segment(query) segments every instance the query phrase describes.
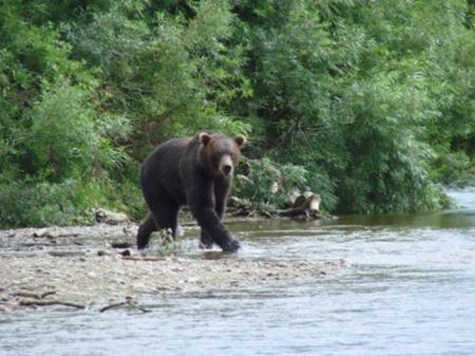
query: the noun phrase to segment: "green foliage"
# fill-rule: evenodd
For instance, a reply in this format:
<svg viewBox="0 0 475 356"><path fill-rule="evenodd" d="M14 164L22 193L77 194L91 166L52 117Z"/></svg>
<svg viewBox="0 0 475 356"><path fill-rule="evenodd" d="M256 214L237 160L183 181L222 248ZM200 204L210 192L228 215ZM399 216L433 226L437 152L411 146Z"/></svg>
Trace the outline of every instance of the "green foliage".
<svg viewBox="0 0 475 356"><path fill-rule="evenodd" d="M243 125L218 110L217 106L230 101L249 90L247 81L241 75L242 51L237 47L226 47L223 42L230 38L234 16L227 1L201 1L195 6L190 5L189 10L194 12L194 17L186 19L183 13L168 12L168 6L158 7L151 17L137 12L131 12L126 3L119 2L107 12L95 13L91 22L74 24L68 31L68 36L74 44L75 55L86 60L92 66L101 68L103 74L102 79L110 92L107 105L121 111L133 111L135 120L135 131L134 140L144 148L139 152L142 157L158 143L166 138L181 135L192 135L205 128L211 130L222 130L229 133L242 129Z"/></svg>
<svg viewBox="0 0 475 356"><path fill-rule="evenodd" d="M261 140L262 149L269 150L280 160L304 166L309 173L309 185L323 195L323 205L328 209L343 212L375 212L429 210L439 208L443 202L442 195L431 173L439 155L452 152L454 145L473 155L473 67L473 33L463 25L468 5L464 1L435 2L379 1L375 2L333 1L317 2L305 1L289 3L268 0L256 5L252 2L242 2L240 17L251 24L253 30L249 34L254 64L249 70L249 76L255 79L252 115L260 117L259 125L267 140Z"/></svg>
<svg viewBox="0 0 475 356"><path fill-rule="evenodd" d="M7 227L35 226L54 225L63 225L77 223L88 223L92 221L92 214L89 214L90 218L86 219L86 213L88 208L94 205L92 201L94 196L99 192L93 190L96 186L87 186L79 182L71 180L56 184L52 184L45 182L34 183L36 182L20 181L11 181L0 185L0 227Z"/></svg>
<svg viewBox="0 0 475 356"><path fill-rule="evenodd" d="M101 94L97 92L98 84L94 72L89 70L80 62L70 59L71 47L60 39L60 31L50 23L27 18L33 10L41 8L41 1L23 7L14 2L6 2L1 5L0 12L3 20L0 35L5 46L2 50L0 60L0 77L3 109L0 118L0 166L5 167L0 173L0 226L68 224L86 219L88 209L99 204L106 205L114 201L104 188L111 183L111 176L130 159L119 141L127 139L131 132L131 126L124 116L110 112L103 112L101 106L104 100Z"/></svg>
<svg viewBox="0 0 475 356"><path fill-rule="evenodd" d="M453 152L440 155L436 164L438 168L433 171L434 179L448 186L462 186L475 184L475 162L471 161L467 154L461 150L457 152Z"/></svg>
<svg viewBox="0 0 475 356"><path fill-rule="evenodd" d="M93 211L95 207L106 207L119 211L127 211L132 218L141 219L146 213L139 187L131 182L119 183L104 179L83 180L79 179L68 179L59 183L51 183L44 179L37 178L33 180L4 180L0 182L0 227L45 226L79 224L89 224L93 222Z"/></svg>
<svg viewBox="0 0 475 356"><path fill-rule="evenodd" d="M247 160L246 165L247 173L246 178L238 178L236 181L236 190L238 195L245 197L258 206L264 207L267 205L284 205L289 200L288 193L295 189L302 190L306 187L307 180L306 177L307 171L302 167L289 164L285 165L278 165L267 157L259 160Z"/></svg>
<svg viewBox="0 0 475 356"><path fill-rule="evenodd" d="M137 183L139 164L154 146L171 137L190 135L202 130L215 130L231 135L246 133L251 140L247 149L254 185L238 184L239 193L261 204L281 204L288 189L305 186L322 196L322 207L331 212L364 212L411 211L437 209L445 203L438 183L473 182L475 143L475 79L474 2L470 0L403 1L305 0L297 1L203 0L199 1L95 0L86 2L42 0L23 2L7 0L0 3L0 211L0 226L68 224L85 218L89 208L101 204L142 218L145 209ZM277 182L283 193L269 194L270 187Z"/></svg>

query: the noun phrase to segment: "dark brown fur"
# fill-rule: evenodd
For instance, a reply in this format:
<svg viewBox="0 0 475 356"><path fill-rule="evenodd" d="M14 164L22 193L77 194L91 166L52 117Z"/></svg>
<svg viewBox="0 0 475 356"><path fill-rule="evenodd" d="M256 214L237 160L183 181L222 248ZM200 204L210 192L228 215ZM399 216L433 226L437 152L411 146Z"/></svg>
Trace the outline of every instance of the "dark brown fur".
<svg viewBox="0 0 475 356"><path fill-rule="evenodd" d="M201 133L192 138L173 139L166 142L155 149L144 162L141 172L141 184L145 200L150 210L149 215L139 228L137 236L137 248L146 248L151 233L159 229L170 228L175 238L177 227L177 215L180 207L187 204L202 230L201 241L203 247L210 248L214 242L225 251L235 251L240 247L237 240L233 239L221 221L225 211L226 199L232 183L232 174L239 161L240 151L246 140L243 136L239 136L234 139L218 134ZM224 155L229 155L231 160L226 161L228 167L220 167Z"/></svg>

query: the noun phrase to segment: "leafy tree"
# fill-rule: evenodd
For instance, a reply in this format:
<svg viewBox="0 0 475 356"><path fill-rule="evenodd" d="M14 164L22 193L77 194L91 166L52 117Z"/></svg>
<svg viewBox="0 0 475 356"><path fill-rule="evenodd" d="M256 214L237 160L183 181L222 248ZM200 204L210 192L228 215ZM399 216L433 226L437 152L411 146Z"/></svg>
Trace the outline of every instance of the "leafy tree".
<svg viewBox="0 0 475 356"><path fill-rule="evenodd" d="M3 0L0 4L0 167L0 226L64 224L85 220L89 208L103 204L141 216L144 210L137 182L139 164L153 147L171 137L194 134L201 130L216 130L229 134L246 133L251 139L246 153L251 160L255 185L239 186L239 192L260 204L282 204L284 196L266 196L275 179L287 188L308 186L322 196L322 207L331 212L357 212L420 211L440 208L444 201L440 183L473 182L475 145L474 94L475 45L473 24L475 4L473 0L424 1L282 0L169 0L156 2L148 0L30 1Z"/></svg>

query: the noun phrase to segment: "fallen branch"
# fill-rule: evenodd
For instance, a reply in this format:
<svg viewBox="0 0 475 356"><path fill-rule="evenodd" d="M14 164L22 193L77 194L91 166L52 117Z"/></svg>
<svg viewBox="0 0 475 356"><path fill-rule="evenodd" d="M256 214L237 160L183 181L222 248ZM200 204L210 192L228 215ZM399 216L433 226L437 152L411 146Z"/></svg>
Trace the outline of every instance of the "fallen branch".
<svg viewBox="0 0 475 356"><path fill-rule="evenodd" d="M227 212L233 216L243 216L247 217L251 216L258 215L268 218L271 218L276 216L287 217L295 219L305 218L306 219L317 219L322 217L320 211L321 197L317 194L308 191L302 194L298 192L293 196L289 198L292 200L289 202L290 208L281 210L272 208L269 210L254 210L251 202L246 199L242 199L235 197L229 197Z"/></svg>
<svg viewBox="0 0 475 356"><path fill-rule="evenodd" d="M51 295L56 294L56 291L50 291L40 294L28 292L17 292L12 295L15 296L27 298L33 298L39 300L46 298L46 297Z"/></svg>
<svg viewBox="0 0 475 356"><path fill-rule="evenodd" d="M102 313L106 311L114 309L123 307L127 307L140 310L141 311L144 313L147 313L152 311L141 307L136 304L130 299L129 299L125 302L117 303L106 306L100 309L101 314Z"/></svg>
<svg viewBox="0 0 475 356"><path fill-rule="evenodd" d="M129 305L129 302L120 302L122 303L117 303L106 306L100 309L101 314L102 313L108 310L109 310L120 307L125 305Z"/></svg>
<svg viewBox="0 0 475 356"><path fill-rule="evenodd" d="M24 306L49 306L58 305L70 307L78 309L85 309L85 306L83 305L72 303L59 301L55 300L51 300L47 301L43 300L29 301L23 300L19 302L19 305Z"/></svg>
<svg viewBox="0 0 475 356"><path fill-rule="evenodd" d="M23 243L18 244L23 247L49 247L56 246L56 244L51 242L27 242Z"/></svg>
<svg viewBox="0 0 475 356"><path fill-rule="evenodd" d="M164 258L150 257L139 257L127 256L123 256L122 258L123 260L138 261L151 261L153 262L164 261Z"/></svg>
<svg viewBox="0 0 475 356"><path fill-rule="evenodd" d="M295 202L293 207L288 209L282 210L277 210L276 213L281 216L295 218L295 217L316 218L321 217L319 208L321 200L320 196L312 193L307 196L299 196Z"/></svg>

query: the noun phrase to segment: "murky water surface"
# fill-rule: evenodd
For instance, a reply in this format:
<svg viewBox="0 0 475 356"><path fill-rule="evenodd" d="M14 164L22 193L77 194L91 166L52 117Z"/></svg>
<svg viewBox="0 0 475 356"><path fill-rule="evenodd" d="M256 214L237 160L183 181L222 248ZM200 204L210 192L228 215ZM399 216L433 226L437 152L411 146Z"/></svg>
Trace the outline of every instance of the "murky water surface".
<svg viewBox="0 0 475 356"><path fill-rule="evenodd" d="M463 209L433 214L370 216L346 216L338 220L307 223L281 221L235 224L231 227L243 240L243 249L235 258L309 259L318 260L345 259L349 266L336 276L318 277L309 281L231 290L204 290L200 294L156 297L150 300L153 311L146 314L121 310L100 314L96 312L24 312L0 316L0 355L85 355L178 355L398 355L475 355L475 189L450 193L462 204Z"/></svg>

